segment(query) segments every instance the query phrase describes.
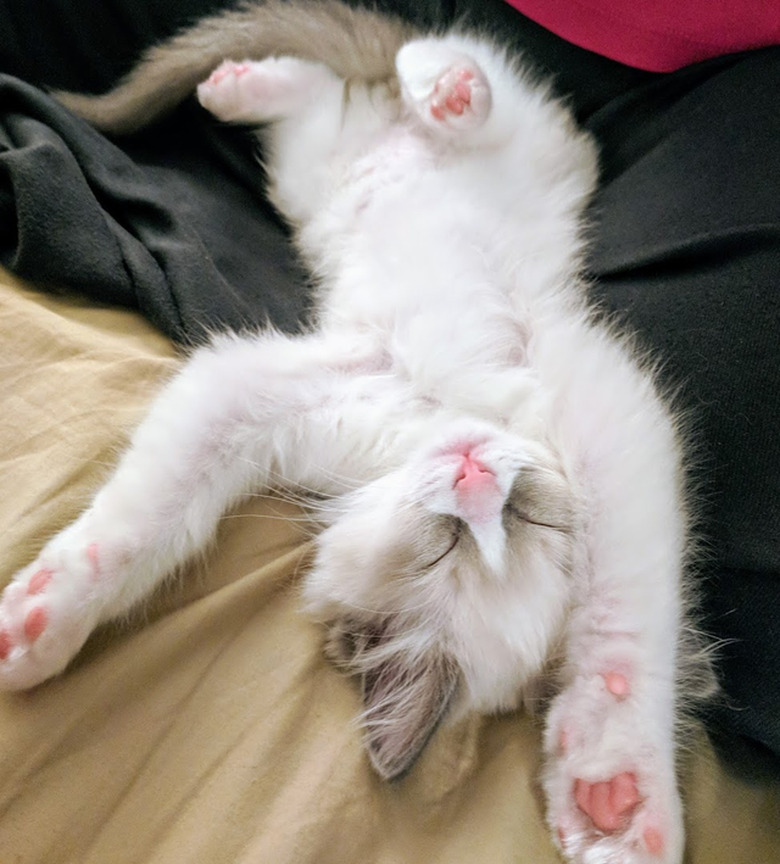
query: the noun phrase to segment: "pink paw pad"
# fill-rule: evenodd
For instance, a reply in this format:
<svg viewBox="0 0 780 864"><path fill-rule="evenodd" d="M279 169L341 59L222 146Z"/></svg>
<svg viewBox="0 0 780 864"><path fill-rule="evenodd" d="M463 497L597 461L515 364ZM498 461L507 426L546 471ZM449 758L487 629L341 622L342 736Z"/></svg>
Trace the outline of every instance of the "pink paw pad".
<svg viewBox="0 0 780 864"><path fill-rule="evenodd" d="M636 807L640 800L636 785L636 778L631 772L623 772L610 780L593 783L580 779L575 781L574 794L577 807L589 817L596 828L602 831L612 833L622 827L626 819Z"/></svg>
<svg viewBox="0 0 780 864"><path fill-rule="evenodd" d="M631 694L629 679L624 674L614 671L610 671L603 674L603 678L607 689L619 702L625 699Z"/></svg>
<svg viewBox="0 0 780 864"><path fill-rule="evenodd" d="M87 555L93 571L93 577L96 579L100 578L101 573L100 569L98 543L91 543L87 549Z"/></svg>
<svg viewBox="0 0 780 864"><path fill-rule="evenodd" d="M7 659L13 647L13 643L9 634L5 631L0 631L0 661Z"/></svg>
<svg viewBox="0 0 780 864"><path fill-rule="evenodd" d="M33 596L43 592L51 580L53 571L48 568L42 568L35 573L30 579L26 592L28 596Z"/></svg>
<svg viewBox="0 0 780 864"><path fill-rule="evenodd" d="M562 726L557 737L557 746L559 754L565 755L578 746L580 739L580 730L575 724L570 722Z"/></svg>
<svg viewBox="0 0 780 864"><path fill-rule="evenodd" d="M448 112L460 116L471 103L472 92L470 82L474 77L474 72L469 69L461 69L456 74L456 80L452 85L450 73L436 84L430 110L431 115L438 120L444 120Z"/></svg>
<svg viewBox="0 0 780 864"><path fill-rule="evenodd" d="M658 856L662 855L664 851L664 839L662 834L659 829L652 827L647 827L644 831L642 835L645 846L650 854Z"/></svg>
<svg viewBox="0 0 780 864"><path fill-rule="evenodd" d="M249 71L249 66L247 63L235 64L227 62L218 67L211 75L208 80L210 84L217 85L228 76L240 77Z"/></svg>
<svg viewBox="0 0 780 864"><path fill-rule="evenodd" d="M46 611L43 607L34 607L27 615L24 622L24 631L25 635L30 642L35 642L41 635L45 629L48 623L48 615Z"/></svg>

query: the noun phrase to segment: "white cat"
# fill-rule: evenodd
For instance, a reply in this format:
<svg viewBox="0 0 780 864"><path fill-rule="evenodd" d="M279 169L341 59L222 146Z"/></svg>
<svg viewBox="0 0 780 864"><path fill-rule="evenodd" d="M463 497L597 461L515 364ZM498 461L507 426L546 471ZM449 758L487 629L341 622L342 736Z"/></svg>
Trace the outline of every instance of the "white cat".
<svg viewBox="0 0 780 864"><path fill-rule="evenodd" d="M380 775L390 778L407 771L442 718L512 709L546 676L557 689L546 716L544 784L553 837L568 860L590 864L679 864L683 851L682 813L675 772L675 723L680 714L679 680L691 651L685 636L683 580L689 530L676 425L633 349L590 313L580 277L582 212L597 178L595 147L543 88L529 82L501 50L481 39L451 34L411 40L396 55L397 78L371 86L345 81L324 65L291 57L223 64L197 89L200 102L221 120L261 124L273 201L295 229L299 247L319 281L319 325L307 335L221 336L196 353L160 395L108 483L81 517L47 544L35 562L18 574L0 601L0 683L7 688L27 688L63 670L96 625L125 612L213 538L219 517L248 491L281 486L316 491L329 499L317 507L325 526L303 592L307 610L330 629L330 654L361 683L368 754Z"/></svg>

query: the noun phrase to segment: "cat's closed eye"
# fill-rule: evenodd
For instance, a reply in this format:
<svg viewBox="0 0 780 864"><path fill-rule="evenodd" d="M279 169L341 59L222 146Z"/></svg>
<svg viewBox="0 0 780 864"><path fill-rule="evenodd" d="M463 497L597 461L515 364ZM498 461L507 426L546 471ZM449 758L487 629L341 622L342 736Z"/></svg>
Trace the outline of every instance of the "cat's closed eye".
<svg viewBox="0 0 780 864"><path fill-rule="evenodd" d="M444 515L438 521L442 528L449 533L449 539L446 540L446 545L443 551L431 561L425 565L424 569L429 570L433 568L445 558L454 550L462 536L463 532L466 527L466 523L460 518L456 516Z"/></svg>
<svg viewBox="0 0 780 864"><path fill-rule="evenodd" d="M545 521L543 516L536 516L519 508L510 499L504 506L502 513L505 528L509 530L512 525L519 522L556 531L567 533L571 530L569 526L565 524L556 524L555 522Z"/></svg>
<svg viewBox="0 0 780 864"><path fill-rule="evenodd" d="M572 504L568 487L562 477L555 472L545 471L520 472L513 485L502 510L502 521L507 532L519 524L525 524L568 534L572 532Z"/></svg>

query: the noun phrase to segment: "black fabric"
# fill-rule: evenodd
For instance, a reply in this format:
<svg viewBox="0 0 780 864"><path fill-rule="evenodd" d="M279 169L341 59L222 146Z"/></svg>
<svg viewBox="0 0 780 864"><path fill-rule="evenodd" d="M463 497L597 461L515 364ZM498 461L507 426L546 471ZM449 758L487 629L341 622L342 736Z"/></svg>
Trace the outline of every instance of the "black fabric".
<svg viewBox="0 0 780 864"><path fill-rule="evenodd" d="M216 145L206 118L196 111L180 111L175 121L119 149L40 90L17 79L0 76L0 263L36 283L66 286L102 301L135 306L174 340L194 342L216 329L241 329L273 322L282 329L295 329L305 312L307 294L303 274L287 253L287 239L278 219L261 197L262 173L255 168L244 177L230 168L234 163L251 165L251 141L247 133L224 129ZM257 267L246 249L273 250ZM219 157L209 158L214 145Z"/></svg>
<svg viewBox="0 0 780 864"><path fill-rule="evenodd" d="M780 435L780 355L778 293L780 282L780 111L780 49L715 59L665 76L634 70L564 42L498 0L381 0L376 4L427 25L460 22L497 34L553 83L601 144L603 179L593 209L593 244L589 260L595 299L621 319L664 361L664 374L691 415L705 509L700 522L709 552L702 576L707 629L725 641L720 665L725 694L707 718L728 754L756 755L780 777ZM3 262L36 280L54 280L106 300L135 303L175 339L198 338L200 327L262 322L266 314L279 326L293 327L305 310L304 280L289 250L286 234L259 193L261 182L250 140L239 131L219 129L190 106L143 136L112 145L68 119L37 93L6 81L0 91L3 130L0 160L0 236ZM216 0L50 0L6 0L0 10L0 69L36 84L87 90L104 90L130 66L142 47L224 3ZM172 298L153 297L163 287Z"/></svg>
<svg viewBox="0 0 780 864"><path fill-rule="evenodd" d="M263 177L256 160L256 144L248 131L221 127L192 103L149 132L113 144L68 112L36 86L101 92L128 70L143 47L222 5L219 0L167 0L163 3L114 0L96 5L84 0L5 0L0 12L0 76L0 263L19 275L36 282L82 292L96 299L138 308L163 331L181 344L200 341L206 332L264 325L270 321L283 330L294 331L307 316L308 294L305 274L290 253L287 232L263 195Z"/></svg>
<svg viewBox="0 0 780 864"><path fill-rule="evenodd" d="M668 383L679 388L679 401L690 413L701 467L696 476L704 503L701 525L710 553L703 579L707 629L725 641L720 659L725 698L709 713L729 753L735 734L746 744L737 751L744 764L752 747L758 759L764 751L780 777L780 406L780 153L776 142L780 141L780 49L769 49L678 73L595 113L587 124L606 141L604 181L594 206L597 222L590 262L599 299L638 332L662 359ZM663 105L663 109L648 115L647 104Z"/></svg>
<svg viewBox="0 0 780 864"><path fill-rule="evenodd" d="M4 0L0 6L0 70L35 84L44 84L51 88L101 93L132 67L140 52L151 43L165 38L181 27L229 4L222 0L101 0Z"/></svg>

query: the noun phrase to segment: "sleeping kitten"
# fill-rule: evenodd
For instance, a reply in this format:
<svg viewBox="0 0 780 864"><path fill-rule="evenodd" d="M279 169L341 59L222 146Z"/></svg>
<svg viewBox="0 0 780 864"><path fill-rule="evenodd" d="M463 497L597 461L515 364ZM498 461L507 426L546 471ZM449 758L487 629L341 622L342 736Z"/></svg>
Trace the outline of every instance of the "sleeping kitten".
<svg viewBox="0 0 780 864"><path fill-rule="evenodd" d="M682 810L675 777L675 725L681 713L680 675L695 656L686 634L683 581L689 529L676 424L629 343L591 316L580 277L582 212L597 179L595 148L562 107L490 42L457 33L409 39L398 22L319 3L318 27L332 14L331 29L319 35L340 56L354 42L359 74L304 58L307 37L289 36L314 8L306 4L259 5L207 21L162 48L114 95L70 104L107 126L127 128L149 120L148 101L175 57L253 10L263 27L260 54L278 41L290 55L223 63L198 88L199 102L221 120L261 125L272 200L295 229L298 246L319 281L319 325L307 335L220 336L193 356L159 396L111 478L82 517L47 544L36 561L17 575L0 600L0 683L8 689L30 687L63 670L97 624L122 614L213 539L219 517L249 491L285 485L326 495L316 559L303 587L305 606L330 631L329 652L361 684L368 755L379 774L389 779L407 772L440 721L467 713L511 710L547 675L557 689L546 716L544 784L552 836L568 861L679 864L683 853ZM387 47L398 42L393 71L383 65ZM281 38L269 10L285 9Z"/></svg>

